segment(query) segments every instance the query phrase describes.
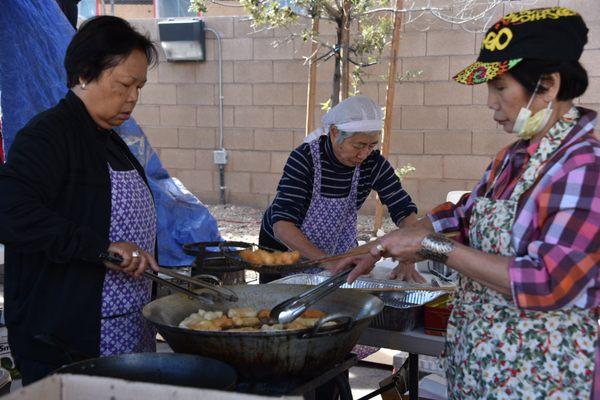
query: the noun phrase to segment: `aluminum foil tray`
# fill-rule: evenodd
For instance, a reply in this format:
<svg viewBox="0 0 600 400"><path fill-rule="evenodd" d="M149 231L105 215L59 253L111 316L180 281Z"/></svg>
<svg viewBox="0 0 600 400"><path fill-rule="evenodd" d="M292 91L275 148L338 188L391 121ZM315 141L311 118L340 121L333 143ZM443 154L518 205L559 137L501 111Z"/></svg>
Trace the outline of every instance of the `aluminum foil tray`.
<svg viewBox="0 0 600 400"><path fill-rule="evenodd" d="M412 286L407 282L388 280L380 280L368 278L360 278L351 284L344 284L340 288L368 290L382 299L385 306L382 312L373 319L371 326L376 328L400 331L411 330L421 325L423 320L423 305L428 302L444 294L446 292L441 292L419 291L421 290L397 292L383 290L395 288L404 288ZM330 276L313 274L294 274L274 281L271 283L295 284L316 285L326 280Z"/></svg>

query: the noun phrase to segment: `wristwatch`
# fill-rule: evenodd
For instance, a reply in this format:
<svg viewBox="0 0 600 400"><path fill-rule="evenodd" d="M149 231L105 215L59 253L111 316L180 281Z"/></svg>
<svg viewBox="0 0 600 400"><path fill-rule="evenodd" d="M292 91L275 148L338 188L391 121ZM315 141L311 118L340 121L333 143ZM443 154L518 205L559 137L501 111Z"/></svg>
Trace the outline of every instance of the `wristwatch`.
<svg viewBox="0 0 600 400"><path fill-rule="evenodd" d="M454 242L443 235L438 233L433 233L426 236L421 243L421 249L418 250L417 253L427 259L440 262L445 263L448 257L449 253L453 251L455 247Z"/></svg>

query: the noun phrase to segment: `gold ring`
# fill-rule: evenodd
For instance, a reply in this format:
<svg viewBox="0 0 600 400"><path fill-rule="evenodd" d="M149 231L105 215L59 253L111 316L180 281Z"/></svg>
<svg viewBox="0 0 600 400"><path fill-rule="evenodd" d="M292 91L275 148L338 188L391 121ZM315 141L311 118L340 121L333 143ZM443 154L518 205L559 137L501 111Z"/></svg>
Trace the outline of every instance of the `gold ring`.
<svg viewBox="0 0 600 400"><path fill-rule="evenodd" d="M375 248L377 249L380 254L386 251L385 247L380 243L378 244L377 244Z"/></svg>

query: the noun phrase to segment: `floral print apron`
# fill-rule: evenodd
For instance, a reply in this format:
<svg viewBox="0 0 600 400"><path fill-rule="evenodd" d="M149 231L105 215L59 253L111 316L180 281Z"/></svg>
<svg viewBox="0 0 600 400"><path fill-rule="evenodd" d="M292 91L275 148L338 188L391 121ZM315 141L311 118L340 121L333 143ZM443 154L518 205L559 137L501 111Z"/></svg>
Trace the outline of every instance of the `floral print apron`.
<svg viewBox="0 0 600 400"><path fill-rule="evenodd" d="M356 166L352 179L350 193L346 198L328 198L321 195L321 162L319 144L319 137L309 143L314 167L312 198L307 212L301 227L301 231L313 244L328 255L334 255L344 253L357 245L357 212L356 208L360 168ZM360 360L377 351L378 348L368 346L356 345L353 350ZM304 271L304 273L321 273L322 268L314 268Z"/></svg>
<svg viewBox="0 0 600 400"><path fill-rule="evenodd" d="M574 307L546 312L525 310L517 308L511 298L484 286L462 275L448 326L445 353L445 361L449 399L589 399L594 373L595 345L597 334L597 318L594 310ZM548 135L543 138L508 200L493 200L484 196L476 199L470 222L470 242L472 247L488 253L509 256L516 255L511 243L511 233L519 199L534 183L544 162L555 152L575 122L562 120L552 127ZM569 113L578 112L573 108Z"/></svg>
<svg viewBox="0 0 600 400"><path fill-rule="evenodd" d="M101 356L145 352L154 352L156 348L155 341L156 332L153 326L142 317L142 309L151 299L152 282L146 277L133 278L122 272L108 269L106 274L103 286L101 312L101 329L100 352ZM154 254L155 241L157 230L157 217L152 197L148 188L137 170L123 171L116 171L109 167L111 183L111 219L109 237L110 242L126 241L135 243L146 252Z"/></svg>

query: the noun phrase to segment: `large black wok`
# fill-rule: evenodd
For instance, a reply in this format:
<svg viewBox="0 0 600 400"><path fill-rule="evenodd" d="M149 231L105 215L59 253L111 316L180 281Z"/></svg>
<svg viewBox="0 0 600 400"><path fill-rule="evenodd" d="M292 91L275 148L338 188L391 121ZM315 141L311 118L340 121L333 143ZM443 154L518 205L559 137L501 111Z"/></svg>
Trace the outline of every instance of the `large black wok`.
<svg viewBox="0 0 600 400"><path fill-rule="evenodd" d="M230 366L218 360L186 354L162 353L138 353L104 357L86 360L62 367L55 372L61 374L72 374L98 376L116 378L134 381L165 384L190 387L225 390L232 389L236 383L237 377L235 370Z"/></svg>
<svg viewBox="0 0 600 400"><path fill-rule="evenodd" d="M225 302L206 307L198 301L179 294L175 294L150 302L143 310L144 317L153 323L159 332L175 352L196 354L221 360L233 366L241 377L268 380L279 377L300 376L313 377L328 369L345 358L354 346L373 317L383 309L383 302L370 294L340 289L317 302L312 308L320 309L330 315L341 314L351 318L340 319L339 325L334 329L265 332L222 332L194 331L177 327L185 317L199 309L224 311L233 307L252 307L256 309L269 309L282 301L311 288L311 286L300 285L270 284L266 285L227 286L239 295L240 301L233 303Z"/></svg>

